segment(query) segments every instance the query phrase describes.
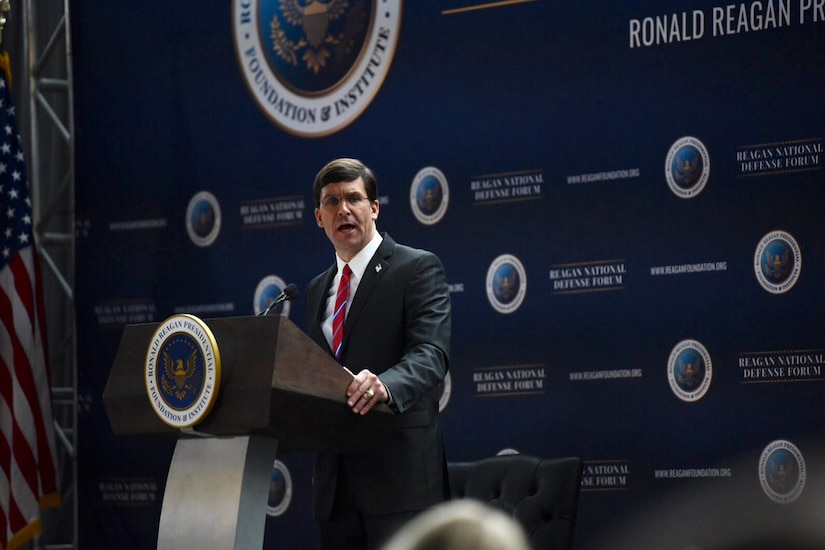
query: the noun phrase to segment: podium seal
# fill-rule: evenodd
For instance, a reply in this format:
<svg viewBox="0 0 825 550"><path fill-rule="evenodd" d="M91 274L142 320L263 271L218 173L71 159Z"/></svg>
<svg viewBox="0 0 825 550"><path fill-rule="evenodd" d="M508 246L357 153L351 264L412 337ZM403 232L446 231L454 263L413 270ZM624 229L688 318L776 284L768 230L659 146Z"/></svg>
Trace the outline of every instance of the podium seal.
<svg viewBox="0 0 825 550"><path fill-rule="evenodd" d="M221 367L220 356L216 341L210 329L201 319L189 314L178 314L168 318L159 325L150 341L145 364L145 384L151 406L162 421L172 427L182 429L193 427L206 417L217 399L220 383Z"/></svg>

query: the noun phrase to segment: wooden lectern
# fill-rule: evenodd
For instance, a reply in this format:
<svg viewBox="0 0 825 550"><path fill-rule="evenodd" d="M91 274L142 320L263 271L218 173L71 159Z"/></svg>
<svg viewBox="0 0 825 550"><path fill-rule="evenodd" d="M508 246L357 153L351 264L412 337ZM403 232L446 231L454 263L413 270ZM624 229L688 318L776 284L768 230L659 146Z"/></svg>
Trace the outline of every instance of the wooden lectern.
<svg viewBox="0 0 825 550"><path fill-rule="evenodd" d="M205 319L221 353L222 373L218 397L210 413L191 430L179 430L163 422L149 401L145 379L147 350L158 323L126 326L102 397L114 433L147 436L167 435L178 437L167 480L159 526L158 549L262 548L271 473L277 452L311 452L327 450L367 450L376 448L394 427L394 418L390 408L379 404L367 416L354 415L346 404L346 390L353 376L283 315Z"/></svg>

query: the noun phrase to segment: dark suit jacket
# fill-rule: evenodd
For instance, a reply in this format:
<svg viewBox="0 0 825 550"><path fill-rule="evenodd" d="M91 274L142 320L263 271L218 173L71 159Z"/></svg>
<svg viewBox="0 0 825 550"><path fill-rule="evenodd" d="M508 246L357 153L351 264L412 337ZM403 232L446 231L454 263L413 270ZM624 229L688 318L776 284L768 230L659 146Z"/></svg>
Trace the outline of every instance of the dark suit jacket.
<svg viewBox="0 0 825 550"><path fill-rule="evenodd" d="M450 336L450 298L443 266L434 254L395 243L388 235L384 234L383 241L368 265L347 315L340 362L356 374L364 368L376 373L392 394L397 427L377 453L321 453L317 456L314 475L315 514L317 519L327 519L331 511L340 467L345 467L358 504L367 514L381 514L423 509L446 498L446 462L438 410L439 394L436 387L447 373ZM329 349L321 328L328 291L338 268L334 265L310 282L305 293L307 334L322 347Z"/></svg>

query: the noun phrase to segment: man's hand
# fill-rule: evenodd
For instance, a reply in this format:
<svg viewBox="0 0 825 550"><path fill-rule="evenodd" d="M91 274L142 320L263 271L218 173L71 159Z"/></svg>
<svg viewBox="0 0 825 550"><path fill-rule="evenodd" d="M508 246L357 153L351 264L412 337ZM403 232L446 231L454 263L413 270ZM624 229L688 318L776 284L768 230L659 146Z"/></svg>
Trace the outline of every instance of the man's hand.
<svg viewBox="0 0 825 550"><path fill-rule="evenodd" d="M376 403L382 403L387 401L388 396L386 388L377 375L366 369L365 369L356 374L347 389L347 403L351 408L354 413L364 415L372 409ZM344 368L352 374L345 366Z"/></svg>

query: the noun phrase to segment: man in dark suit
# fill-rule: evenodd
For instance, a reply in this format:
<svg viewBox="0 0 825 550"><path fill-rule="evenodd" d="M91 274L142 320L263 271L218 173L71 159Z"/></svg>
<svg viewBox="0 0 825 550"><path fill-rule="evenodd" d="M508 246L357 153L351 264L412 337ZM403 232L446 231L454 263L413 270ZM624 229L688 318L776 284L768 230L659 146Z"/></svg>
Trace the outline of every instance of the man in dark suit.
<svg viewBox="0 0 825 550"><path fill-rule="evenodd" d="M443 266L434 254L395 243L387 234L380 235L375 227L379 212L376 179L372 171L357 159L337 159L329 163L317 174L313 187L316 220L335 248L335 263L309 283L306 293L306 333L321 346L327 346L341 364L355 375L347 390L347 403L354 414L365 415L379 402L388 404L395 412L396 428L381 444L379 451L358 453L318 453L313 480L316 518L319 522L323 548L330 550L377 548L416 513L447 498L446 462L439 413L439 393L436 388L448 371L450 332L450 298ZM339 344L336 335L336 304L346 315ZM338 298L340 281L346 272L350 289L342 291L347 303L342 306Z"/></svg>

